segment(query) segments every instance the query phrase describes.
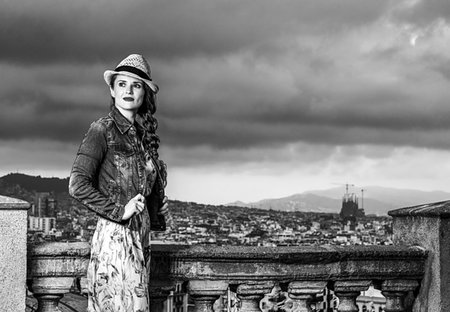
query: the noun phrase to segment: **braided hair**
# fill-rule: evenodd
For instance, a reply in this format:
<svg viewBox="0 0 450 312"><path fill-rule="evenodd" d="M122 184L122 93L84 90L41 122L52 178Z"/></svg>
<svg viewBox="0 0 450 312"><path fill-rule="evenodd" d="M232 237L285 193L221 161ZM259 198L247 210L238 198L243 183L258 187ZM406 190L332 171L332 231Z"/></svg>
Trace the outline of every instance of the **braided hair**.
<svg viewBox="0 0 450 312"><path fill-rule="evenodd" d="M151 88L144 83L145 94L143 102L138 111L138 114L142 117L143 121L143 125L145 130L143 137L143 143L146 148L151 156L157 161L159 157L158 150L160 141L159 137L156 133L158 126L158 122L154 115L156 111L156 94L150 89Z"/></svg>

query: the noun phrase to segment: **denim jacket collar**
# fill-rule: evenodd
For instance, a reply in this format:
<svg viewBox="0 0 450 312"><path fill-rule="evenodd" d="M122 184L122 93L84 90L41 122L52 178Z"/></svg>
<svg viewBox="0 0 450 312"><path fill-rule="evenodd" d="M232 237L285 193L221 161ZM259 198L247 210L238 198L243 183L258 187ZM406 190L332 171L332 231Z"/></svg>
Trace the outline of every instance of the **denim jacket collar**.
<svg viewBox="0 0 450 312"><path fill-rule="evenodd" d="M126 133L132 126L132 124L127 118L122 115L118 109L114 106L109 114L109 115L113 120L117 127L121 133L122 134Z"/></svg>

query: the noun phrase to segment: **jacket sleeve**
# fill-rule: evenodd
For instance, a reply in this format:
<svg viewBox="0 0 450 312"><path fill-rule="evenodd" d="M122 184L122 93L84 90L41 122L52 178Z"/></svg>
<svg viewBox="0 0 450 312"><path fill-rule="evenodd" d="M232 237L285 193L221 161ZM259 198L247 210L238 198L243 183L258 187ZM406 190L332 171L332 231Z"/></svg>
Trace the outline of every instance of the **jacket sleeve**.
<svg viewBox="0 0 450 312"><path fill-rule="evenodd" d="M69 194L88 208L103 217L116 222L121 222L124 212L124 206L119 203L115 203L110 199L98 190L98 175L99 169L107 152L106 129L105 125L99 122L94 122L91 125L80 146L75 159L70 176L69 183Z"/></svg>

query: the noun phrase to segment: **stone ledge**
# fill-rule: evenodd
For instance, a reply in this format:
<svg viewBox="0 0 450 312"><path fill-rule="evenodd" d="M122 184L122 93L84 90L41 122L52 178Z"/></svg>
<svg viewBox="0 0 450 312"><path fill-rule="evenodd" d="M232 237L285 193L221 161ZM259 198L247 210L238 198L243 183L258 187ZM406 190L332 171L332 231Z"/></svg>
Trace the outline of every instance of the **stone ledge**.
<svg viewBox="0 0 450 312"><path fill-rule="evenodd" d="M426 204L408 207L398 209L387 212L389 216L396 217L400 217L417 216L422 217L445 218L450 218L450 200L448 201L444 201Z"/></svg>
<svg viewBox="0 0 450 312"><path fill-rule="evenodd" d="M33 257L38 256L67 256L90 257L90 244L86 242L43 242L45 243L29 244L28 247L28 252L29 256Z"/></svg>
<svg viewBox="0 0 450 312"><path fill-rule="evenodd" d="M0 210L28 210L31 206L31 204L25 201L1 195L0 196Z"/></svg>
<svg viewBox="0 0 450 312"><path fill-rule="evenodd" d="M274 280L278 281L311 280L327 280L325 281L368 279L376 280L395 279L421 279L423 275L427 252L419 247L391 246L364 246L342 247L333 246L272 248L268 247L228 246L176 246L154 245L152 249L152 278L158 279L181 280L203 279L218 280L225 280L233 283L254 280Z"/></svg>
<svg viewBox="0 0 450 312"><path fill-rule="evenodd" d="M156 244L152 246L152 255L165 254L172 257L202 261L207 260L212 260L218 262L232 262L238 259L241 262L267 261L272 262L304 264L321 264L346 260L356 259L361 260L370 260L378 258L389 259L408 259L412 257L423 259L427 258L427 253L423 248L416 246L412 247L406 246L346 246L344 247L329 245L311 247L307 246L271 247L233 246L188 245L158 245Z"/></svg>

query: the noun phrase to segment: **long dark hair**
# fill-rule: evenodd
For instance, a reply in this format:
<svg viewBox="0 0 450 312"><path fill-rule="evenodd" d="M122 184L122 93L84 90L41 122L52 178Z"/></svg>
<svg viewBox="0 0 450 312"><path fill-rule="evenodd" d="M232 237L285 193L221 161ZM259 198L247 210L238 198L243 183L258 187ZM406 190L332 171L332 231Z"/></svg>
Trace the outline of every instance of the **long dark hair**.
<svg viewBox="0 0 450 312"><path fill-rule="evenodd" d="M138 110L137 114L142 118L144 130L143 128L142 140L144 147L149 154L154 158L152 159L158 160L159 156L158 151L160 139L156 132L158 125L157 119L154 116L156 109L156 95L150 88L147 84L143 83L144 88L145 92L143 102ZM117 74L111 77L110 83L110 87L114 89L114 85L117 75ZM111 109L113 109L115 105L115 100L112 96L111 101Z"/></svg>

